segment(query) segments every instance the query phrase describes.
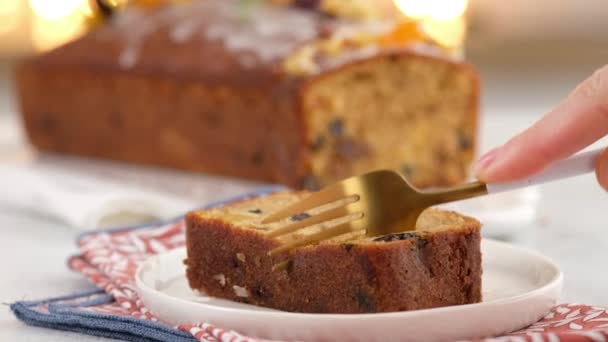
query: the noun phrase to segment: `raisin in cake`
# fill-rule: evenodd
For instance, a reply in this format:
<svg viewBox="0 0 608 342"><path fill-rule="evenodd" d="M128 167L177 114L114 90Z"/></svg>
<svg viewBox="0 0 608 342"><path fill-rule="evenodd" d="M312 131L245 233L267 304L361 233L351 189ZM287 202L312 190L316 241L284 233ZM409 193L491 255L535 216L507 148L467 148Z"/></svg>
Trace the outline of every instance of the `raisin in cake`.
<svg viewBox="0 0 608 342"><path fill-rule="evenodd" d="M329 13L293 5L277 5L275 1L258 1L243 10L241 0L193 0L151 8L131 7L117 13L98 27L64 46L27 60L18 68L16 80L19 103L27 135L34 146L43 151L139 163L284 184L294 188L314 189L339 179L380 168L400 169L418 187L449 185L464 180L475 151L479 93L479 83L476 71L455 54L430 40L415 22L405 22L380 15L366 16L367 10L380 8L361 0L355 9L330 11L352 2L336 1L300 2L295 3L320 3Z"/></svg>
<svg viewBox="0 0 608 342"><path fill-rule="evenodd" d="M187 277L191 287L212 296L288 311L318 313L357 313L402 311L479 302L481 298L481 278L480 223L474 219L450 212L430 208L422 214L415 231L374 237L367 237L353 233L287 253L269 257L266 252L280 244L281 240L265 238L264 233L275 227L258 224L265 216L294 202L306 195L302 193L280 192L210 210L193 212L187 214ZM289 220L301 220L305 215L299 215ZM273 270L274 265L285 266Z"/></svg>

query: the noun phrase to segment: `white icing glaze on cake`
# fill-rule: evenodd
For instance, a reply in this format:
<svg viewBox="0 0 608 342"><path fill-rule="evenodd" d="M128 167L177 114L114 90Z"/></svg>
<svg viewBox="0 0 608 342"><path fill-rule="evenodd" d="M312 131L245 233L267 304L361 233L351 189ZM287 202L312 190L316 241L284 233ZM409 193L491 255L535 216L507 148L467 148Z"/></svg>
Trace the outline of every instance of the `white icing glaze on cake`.
<svg viewBox="0 0 608 342"><path fill-rule="evenodd" d="M201 24L200 21L195 18L188 18L183 21L177 24L171 29L170 33L170 37L173 42L178 43L183 43L189 41L197 32L197 30Z"/></svg>
<svg viewBox="0 0 608 342"><path fill-rule="evenodd" d="M119 57L119 63L122 68L129 69L137 64L142 46L151 34L162 29L167 30L171 41L177 44L182 44L196 38L221 41L227 49L237 52L249 51L262 62L268 62L284 56L301 44L317 37L318 18L315 14L296 9L273 6L254 6L244 12L235 0L223 0L221 1L197 1L164 7L150 14L136 8L130 8L117 14L108 26L98 33L100 37L118 34L124 41L124 48ZM245 54L241 61L244 66L252 67L255 62L251 55Z"/></svg>
<svg viewBox="0 0 608 342"><path fill-rule="evenodd" d="M142 48L150 36L160 31L165 32L172 43L182 45L196 40L219 41L228 51L233 51L239 62L244 68L254 68L260 64L267 64L289 56L300 47L317 39L320 31L321 16L312 11L266 4L258 4L244 9L237 0L194 0L189 2L165 6L148 13L144 10L133 7L117 13L107 25L97 32L97 38L119 37L124 45L118 57L118 64L123 69L131 69L140 61ZM388 21L349 21L336 19L331 21L326 20L322 23L329 26L333 39L347 39L363 32L373 35L382 35L395 27L396 22ZM317 72L326 67L334 67L347 62L371 56L378 51L379 47L372 45L354 50L347 51L342 55L335 56L323 66L308 66ZM431 53L436 56L438 51L417 46L416 50L421 53Z"/></svg>

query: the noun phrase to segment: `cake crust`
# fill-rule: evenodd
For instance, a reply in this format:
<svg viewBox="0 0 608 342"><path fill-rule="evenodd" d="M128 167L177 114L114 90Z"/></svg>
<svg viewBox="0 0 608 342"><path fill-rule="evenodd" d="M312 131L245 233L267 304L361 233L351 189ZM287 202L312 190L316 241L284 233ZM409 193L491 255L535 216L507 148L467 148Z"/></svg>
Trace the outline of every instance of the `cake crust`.
<svg viewBox="0 0 608 342"><path fill-rule="evenodd" d="M478 221L453 213L432 209L424 214L430 226L442 221L443 228L436 230L420 230L369 239L334 242L298 249L294 253L268 257L267 252L280 244L280 241L266 238L261 231L230 222L233 211L222 220L222 214L192 212L187 215L187 277L191 288L202 291L208 295L286 311L316 313L366 313L402 311L481 302L481 273L480 226ZM260 207L260 201L240 203L238 211ZM283 269L273 271L271 267L282 262L288 263Z"/></svg>

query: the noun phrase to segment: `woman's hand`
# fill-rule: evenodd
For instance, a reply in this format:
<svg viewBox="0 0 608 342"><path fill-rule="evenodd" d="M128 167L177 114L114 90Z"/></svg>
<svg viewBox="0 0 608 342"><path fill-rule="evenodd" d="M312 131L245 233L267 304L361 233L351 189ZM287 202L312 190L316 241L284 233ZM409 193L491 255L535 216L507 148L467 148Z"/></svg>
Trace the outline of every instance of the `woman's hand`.
<svg viewBox="0 0 608 342"><path fill-rule="evenodd" d="M496 182L509 181L529 176L542 170L552 162L568 157L608 134L608 64L580 84L567 98L554 109L532 126L511 139L504 145L492 150L483 156L477 163L475 173L479 180L486 182ZM598 159L596 165L596 176L599 183L604 189L608 190L608 148Z"/></svg>

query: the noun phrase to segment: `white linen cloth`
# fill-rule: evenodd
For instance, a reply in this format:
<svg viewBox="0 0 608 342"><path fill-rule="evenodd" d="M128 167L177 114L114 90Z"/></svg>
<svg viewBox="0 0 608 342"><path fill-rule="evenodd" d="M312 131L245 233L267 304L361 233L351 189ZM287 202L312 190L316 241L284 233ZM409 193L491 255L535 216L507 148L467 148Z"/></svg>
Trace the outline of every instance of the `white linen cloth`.
<svg viewBox="0 0 608 342"><path fill-rule="evenodd" d="M166 219L177 216L198 206L193 201L153 191L145 190L135 186L104 181L95 177L87 177L67 172L57 172L49 169L32 167L25 165L0 165L0 205L7 206L56 219L68 225L82 229L90 229L140 224Z"/></svg>
<svg viewBox="0 0 608 342"><path fill-rule="evenodd" d="M0 163L0 207L23 210L33 214L46 216L80 230L136 225L173 218L209 203L240 195L270 185L228 178L158 169L93 160L46 155L39 155L31 160L9 163ZM537 205L541 195L536 187L514 191L440 205L439 207L456 211L477 218L482 222L484 235L488 237L509 235L534 223L538 215Z"/></svg>

